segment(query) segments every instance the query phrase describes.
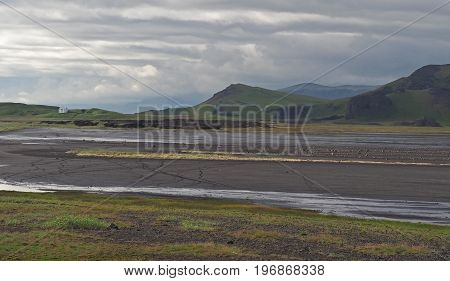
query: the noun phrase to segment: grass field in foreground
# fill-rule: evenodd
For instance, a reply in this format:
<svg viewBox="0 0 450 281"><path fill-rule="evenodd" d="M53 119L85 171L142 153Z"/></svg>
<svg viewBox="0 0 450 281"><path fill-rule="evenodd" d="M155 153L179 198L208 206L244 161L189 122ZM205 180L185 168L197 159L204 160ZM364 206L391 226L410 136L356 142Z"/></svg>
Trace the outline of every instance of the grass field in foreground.
<svg viewBox="0 0 450 281"><path fill-rule="evenodd" d="M310 211L276 208L226 200L129 197L76 193L28 193L0 192L0 257L4 260L261 260L449 260L450 227L376 220L365 220L325 215Z"/></svg>

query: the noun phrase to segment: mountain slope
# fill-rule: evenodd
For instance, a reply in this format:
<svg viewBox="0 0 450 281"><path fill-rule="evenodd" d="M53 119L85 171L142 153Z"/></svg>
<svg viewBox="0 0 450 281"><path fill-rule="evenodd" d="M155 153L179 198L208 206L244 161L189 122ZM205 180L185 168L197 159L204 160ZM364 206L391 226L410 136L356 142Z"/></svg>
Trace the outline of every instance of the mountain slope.
<svg viewBox="0 0 450 281"><path fill-rule="evenodd" d="M388 84L370 92L351 98L348 104L346 112L346 118L367 121L402 121L415 120L426 117L434 119L445 124L450 124L450 65L430 65L420 68L408 77L402 78Z"/></svg>
<svg viewBox="0 0 450 281"><path fill-rule="evenodd" d="M73 109L68 111L70 112L63 114L58 114L58 107L53 106L39 105L31 105L19 103L0 103L0 118L10 119L29 118L50 119L83 120L98 119L96 120L105 119L121 119L127 117L127 115L119 113L95 108L91 109Z"/></svg>
<svg viewBox="0 0 450 281"><path fill-rule="evenodd" d="M310 83L304 83L278 90L279 91L288 93L299 94L318 98L331 100L343 98L351 97L374 90L379 86L354 85L335 86L335 87L326 86Z"/></svg>
<svg viewBox="0 0 450 281"><path fill-rule="evenodd" d="M322 103L325 102L321 99L294 94L286 96L286 93L265 89L257 87L253 87L241 84L233 84L225 89L217 93L211 98L201 104L202 105L220 105L218 104L227 105L257 105L262 107L273 104L280 105L309 105Z"/></svg>
<svg viewBox="0 0 450 281"><path fill-rule="evenodd" d="M55 113L56 115L58 111L58 107L41 105L30 105L19 103L0 103L0 117L12 117L17 116L15 117L33 116L45 114L50 114Z"/></svg>

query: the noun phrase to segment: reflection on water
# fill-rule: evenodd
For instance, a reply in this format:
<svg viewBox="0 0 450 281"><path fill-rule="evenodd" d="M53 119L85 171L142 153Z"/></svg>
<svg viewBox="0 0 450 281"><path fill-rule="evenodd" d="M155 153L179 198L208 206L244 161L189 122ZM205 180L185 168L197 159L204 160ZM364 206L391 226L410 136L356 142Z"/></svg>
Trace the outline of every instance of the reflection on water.
<svg viewBox="0 0 450 281"><path fill-rule="evenodd" d="M376 218L450 225L450 203L442 202L432 202L414 201L371 199L342 197L319 194L272 192L263 192L240 190L214 190L208 189L186 188L159 187L155 186L125 188L127 187L83 187L67 185L59 185L39 183L38 184L24 183L13 183L0 180L0 190L5 190L25 192L62 191L76 191L106 193L136 193L154 195L187 196L196 197L247 200L251 202L277 206L307 209L319 211L324 213L364 218Z"/></svg>

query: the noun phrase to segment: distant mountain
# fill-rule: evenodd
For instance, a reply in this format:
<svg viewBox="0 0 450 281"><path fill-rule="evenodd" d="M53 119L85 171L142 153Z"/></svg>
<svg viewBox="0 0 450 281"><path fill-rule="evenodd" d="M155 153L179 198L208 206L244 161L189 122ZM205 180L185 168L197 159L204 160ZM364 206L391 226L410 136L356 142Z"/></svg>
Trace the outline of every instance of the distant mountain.
<svg viewBox="0 0 450 281"><path fill-rule="evenodd" d="M221 116L225 116L237 118L247 118L246 112L260 112L253 110L251 106L259 106L265 113L283 118L298 118L297 113L306 114L309 110L303 110L305 105L310 107L327 102L325 100L301 95L288 95L282 92L270 90L258 87L254 87L242 84L232 84L223 90L215 94L211 98L196 106L200 112L204 112L208 111L214 115L217 114ZM238 109L236 106L244 106L247 105L251 107ZM259 115L254 117L259 118L263 118L263 116ZM213 104L213 108L208 106Z"/></svg>
<svg viewBox="0 0 450 281"><path fill-rule="evenodd" d="M201 104L217 105L221 104L230 105L257 105L263 107L274 103L280 105L309 105L323 103L324 100L317 98L300 95L291 95L287 96L287 94L282 92L265 89L264 88L254 87L242 84L233 84L225 89L213 95L214 96Z"/></svg>
<svg viewBox="0 0 450 281"><path fill-rule="evenodd" d="M430 65L421 68L410 75L375 89L370 86L351 86L329 87L306 83L301 92L306 94L293 94L289 95L285 92L292 91L292 87L277 91L240 84L232 84L196 107L208 105L256 105L262 107L270 105L280 105L286 108L293 105L309 105L312 109L310 117L315 120L335 120L344 119L360 122L394 122L409 125L425 126L444 125L450 125L450 65ZM30 105L15 103L0 103L0 118L6 119L23 118L82 120L106 120L135 118L135 115L128 115L100 109L82 109L70 110L65 114L58 114L58 107L39 105ZM175 115L180 111L192 110L194 108L190 107L185 109L175 109L162 111L164 114ZM364 91L373 88L368 92L354 96L349 96L351 92ZM227 115L234 114L232 109L228 109L222 112ZM336 88L342 90L342 92L336 91ZM334 95L333 100L328 100ZM213 109L212 113L217 114Z"/></svg>
<svg viewBox="0 0 450 281"><path fill-rule="evenodd" d="M354 85L334 86L336 87L326 86L320 85L312 83L304 83L277 90L279 91L287 93L299 94L318 98L332 100L355 96L370 91L374 90L379 86Z"/></svg>
<svg viewBox="0 0 450 281"><path fill-rule="evenodd" d="M419 120L425 118L431 118L445 124L450 124L450 65L430 65L420 68L408 77L402 78L390 83L375 90L364 94L353 97L349 100L345 114L347 119L355 119L365 121L402 121Z"/></svg>

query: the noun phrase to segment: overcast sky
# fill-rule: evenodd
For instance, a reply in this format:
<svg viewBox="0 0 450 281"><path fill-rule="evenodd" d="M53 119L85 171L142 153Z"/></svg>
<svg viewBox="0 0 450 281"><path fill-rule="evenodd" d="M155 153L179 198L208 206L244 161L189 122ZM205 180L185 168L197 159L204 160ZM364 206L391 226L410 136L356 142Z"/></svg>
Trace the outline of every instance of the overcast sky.
<svg viewBox="0 0 450 281"><path fill-rule="evenodd" d="M232 83L242 83L274 89L309 81L335 65L431 10L446 0L337 0L333 1L311 0L197 0L51 1L24 1L2 0L157 90L183 104L196 104ZM97 106L123 111L135 111L136 104L174 105L133 80L92 57L6 7L0 5L0 103L5 101L59 105L66 105L70 107ZM450 63L450 7L449 5L330 74L316 82L327 85L358 84L380 85L403 76L424 65Z"/></svg>

